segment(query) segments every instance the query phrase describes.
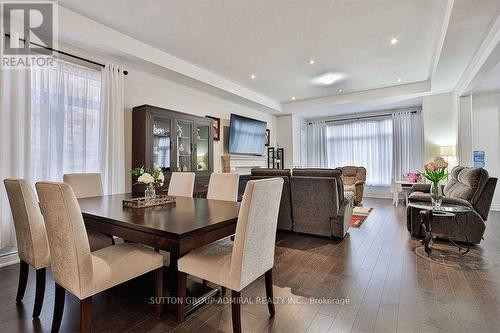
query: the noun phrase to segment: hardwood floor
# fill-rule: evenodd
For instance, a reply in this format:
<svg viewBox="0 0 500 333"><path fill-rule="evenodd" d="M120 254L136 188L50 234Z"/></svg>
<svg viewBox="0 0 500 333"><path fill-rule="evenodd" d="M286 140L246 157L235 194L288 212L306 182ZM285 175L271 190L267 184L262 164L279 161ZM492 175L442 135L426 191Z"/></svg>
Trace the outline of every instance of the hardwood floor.
<svg viewBox="0 0 500 333"><path fill-rule="evenodd" d="M406 229L405 207L392 207L390 200L365 199L364 206L375 209L359 229L350 229L349 236L340 241L283 233L278 234L275 265L273 271L274 297L280 301L276 305L276 316L270 320L265 299L265 286L263 277L244 290L241 296L250 301L242 305L241 317L243 332L418 332L453 331L496 332L500 326L500 213L492 212L488 222L484 241L470 251L485 262L481 270L441 265L415 255L414 248L420 244L411 239ZM230 304L223 300L206 306L189 316L181 326L165 315L158 321L154 307L142 301L155 294L152 289L139 297L132 290L136 282L93 297L93 331L98 332L228 332L232 331ZM0 268L0 331L5 332L50 331L54 301L53 279L48 273L45 299L39 320L31 321L35 292L35 274L31 269L23 303L15 305L19 270L19 265ZM79 326L79 307L76 299L67 293L66 305L61 327L62 332L76 331Z"/></svg>

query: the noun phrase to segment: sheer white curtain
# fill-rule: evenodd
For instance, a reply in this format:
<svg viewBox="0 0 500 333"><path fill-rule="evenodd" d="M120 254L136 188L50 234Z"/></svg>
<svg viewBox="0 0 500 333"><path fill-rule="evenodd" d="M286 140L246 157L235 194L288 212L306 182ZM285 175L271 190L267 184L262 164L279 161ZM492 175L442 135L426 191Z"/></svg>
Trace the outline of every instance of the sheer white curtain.
<svg viewBox="0 0 500 333"><path fill-rule="evenodd" d="M328 159L327 154L327 150L326 123L321 121L313 122L307 126L306 134L307 138L307 142L306 161L308 167L313 167L322 168L327 167Z"/></svg>
<svg viewBox="0 0 500 333"><path fill-rule="evenodd" d="M0 76L0 180L11 177L30 178L30 146L31 142L30 137L30 70L6 70L0 69ZM0 186L0 249L6 247L15 246L16 242L9 204L3 183Z"/></svg>
<svg viewBox="0 0 500 333"><path fill-rule="evenodd" d="M61 181L63 174L78 172L100 172L98 151L101 110L101 75L99 71L60 61L55 68L32 68L31 89L31 130L32 134L31 147L32 164L31 165L32 181L45 180Z"/></svg>
<svg viewBox="0 0 500 333"><path fill-rule="evenodd" d="M424 142L422 120L421 112L414 112L406 111L404 112L397 112L392 115L393 129L393 137L394 165L392 177L393 181L402 179L403 174L412 171L421 170L424 163Z"/></svg>
<svg viewBox="0 0 500 333"><path fill-rule="evenodd" d="M109 64L102 70L102 89L103 93L100 136L99 145L99 153L100 167L103 177L103 189L106 194L119 193L125 192L125 177L126 173L125 166L125 148L124 125L124 79L123 68L117 65Z"/></svg>
<svg viewBox="0 0 500 333"><path fill-rule="evenodd" d="M327 145L328 167L335 167L351 165L360 166L364 166L367 170L367 177L366 184L373 186L389 186L391 183L393 155L393 148L392 121L390 117L383 117L379 118L375 118L351 121L342 121L329 123L327 127Z"/></svg>

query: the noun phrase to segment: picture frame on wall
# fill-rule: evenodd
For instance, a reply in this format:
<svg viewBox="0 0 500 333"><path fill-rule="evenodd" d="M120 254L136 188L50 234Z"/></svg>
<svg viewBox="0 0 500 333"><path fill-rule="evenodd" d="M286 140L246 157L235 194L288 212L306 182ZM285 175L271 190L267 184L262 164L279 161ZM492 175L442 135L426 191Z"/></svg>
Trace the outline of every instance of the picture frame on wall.
<svg viewBox="0 0 500 333"><path fill-rule="evenodd" d="M268 147L270 146L270 129L266 129L266 133L265 146Z"/></svg>
<svg viewBox="0 0 500 333"><path fill-rule="evenodd" d="M220 141L220 118L215 117L206 115L208 116L205 117L208 118L212 119L212 136L214 141Z"/></svg>

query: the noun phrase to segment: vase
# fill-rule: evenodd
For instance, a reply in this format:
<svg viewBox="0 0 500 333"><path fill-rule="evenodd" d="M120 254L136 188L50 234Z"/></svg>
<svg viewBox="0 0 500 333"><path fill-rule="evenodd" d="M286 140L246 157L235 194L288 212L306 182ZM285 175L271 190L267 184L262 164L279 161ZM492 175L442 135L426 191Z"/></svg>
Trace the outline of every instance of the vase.
<svg viewBox="0 0 500 333"><path fill-rule="evenodd" d="M442 188L439 182L433 182L432 184L431 182L431 187L430 191L431 197L432 206L435 208L440 208L442 203L442 196L443 198Z"/></svg>
<svg viewBox="0 0 500 333"><path fill-rule="evenodd" d="M145 198L147 203L151 203L155 200L156 196L156 191L154 186L152 185L147 185L145 191Z"/></svg>

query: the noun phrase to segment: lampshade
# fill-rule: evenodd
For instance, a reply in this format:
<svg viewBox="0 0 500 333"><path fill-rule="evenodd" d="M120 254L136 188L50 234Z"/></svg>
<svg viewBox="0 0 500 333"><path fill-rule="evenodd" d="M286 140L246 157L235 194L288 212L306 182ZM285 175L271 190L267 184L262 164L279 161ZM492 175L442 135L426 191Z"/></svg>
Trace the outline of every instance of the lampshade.
<svg viewBox="0 0 500 333"><path fill-rule="evenodd" d="M454 156L456 155L456 151L455 146L441 146L441 156Z"/></svg>

